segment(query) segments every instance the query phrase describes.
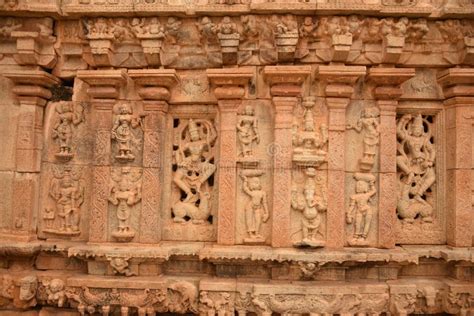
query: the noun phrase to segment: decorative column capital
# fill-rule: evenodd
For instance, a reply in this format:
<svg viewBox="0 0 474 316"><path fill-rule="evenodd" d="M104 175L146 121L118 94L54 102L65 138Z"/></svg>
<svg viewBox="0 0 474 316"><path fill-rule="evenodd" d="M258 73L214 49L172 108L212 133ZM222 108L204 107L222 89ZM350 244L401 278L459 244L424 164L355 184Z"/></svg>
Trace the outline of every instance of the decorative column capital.
<svg viewBox="0 0 474 316"><path fill-rule="evenodd" d="M255 75L254 69L247 67L241 67L243 68L227 69L208 69L206 72L211 84L214 88L214 93L215 97L219 100L226 99L240 99L244 98L248 89L247 88L250 81Z"/></svg>
<svg viewBox="0 0 474 316"><path fill-rule="evenodd" d="M368 70L367 81L374 85L373 90L373 95L376 99L389 100L398 99L403 93L401 88L401 84L415 76L415 68L371 68Z"/></svg>
<svg viewBox="0 0 474 316"><path fill-rule="evenodd" d="M354 84L358 79L366 74L366 66L329 65L331 66L318 66L316 69L316 76L322 84L322 91L325 97L350 98L354 91Z"/></svg>
<svg viewBox="0 0 474 316"><path fill-rule="evenodd" d="M128 74L134 81L137 88L137 92L142 99L146 101L158 100L167 101L171 98L171 88L179 82L175 69L141 69L139 70L129 70Z"/></svg>
<svg viewBox="0 0 474 316"><path fill-rule="evenodd" d="M47 103L45 102L52 97L52 92L48 89L54 86L60 84L60 79L44 71L38 70L6 70L0 74L13 81L14 85L13 92L21 103L28 103L43 106Z"/></svg>
<svg viewBox="0 0 474 316"><path fill-rule="evenodd" d="M89 85L87 92L91 97L92 99L99 100L116 99L120 98L122 90L121 88L127 83L128 77L126 70L83 70L77 72L77 77L85 82Z"/></svg>
<svg viewBox="0 0 474 316"><path fill-rule="evenodd" d="M441 85L445 98L458 97L470 97L474 96L474 68L451 68L449 69L443 70L438 73L437 78L438 83Z"/></svg>
<svg viewBox="0 0 474 316"><path fill-rule="evenodd" d="M298 97L302 95L303 84L311 74L311 67L307 66L265 66L263 74L265 79L270 86L270 92L273 97Z"/></svg>

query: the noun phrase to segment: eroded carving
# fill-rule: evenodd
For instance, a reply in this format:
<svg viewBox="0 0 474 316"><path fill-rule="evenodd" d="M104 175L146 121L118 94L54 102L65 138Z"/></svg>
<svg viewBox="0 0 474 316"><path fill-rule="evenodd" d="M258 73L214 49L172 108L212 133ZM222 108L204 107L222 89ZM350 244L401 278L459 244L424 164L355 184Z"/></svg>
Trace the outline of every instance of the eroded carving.
<svg viewBox="0 0 474 316"><path fill-rule="evenodd" d="M116 160L123 163L135 160L134 152L138 150L138 145L140 142L137 135L133 134L133 129L139 127L143 128L143 124L142 120L144 113L137 116L133 114L133 110L131 104L125 103L117 103L114 107L113 125L111 135L112 140L117 144L117 153L115 156Z"/></svg>
<svg viewBox="0 0 474 316"><path fill-rule="evenodd" d="M141 201L141 189L142 187L140 181L142 174L141 169L126 167L114 169L111 174L113 181L110 191L110 194L108 198L109 202L116 206L116 214L118 222L117 229L112 232L112 237L121 242L127 242L133 239L135 235L135 230L131 227L130 220L134 206Z"/></svg>
<svg viewBox="0 0 474 316"><path fill-rule="evenodd" d="M369 241L367 240L370 230L374 213L374 209L371 204L371 200L376 193L375 180L375 176L370 173L354 173L354 179L356 180L355 191L356 193L350 196L349 208L346 214L346 222L351 225L353 224L354 231L351 238L347 242L352 246L369 246Z"/></svg>
<svg viewBox="0 0 474 316"><path fill-rule="evenodd" d="M316 174L316 169L310 167L305 170L306 178L302 193L298 192L298 187L292 187L292 192L291 205L294 210L302 212L301 227L302 239L293 244L296 247L321 247L325 244L323 232L321 230L322 218L321 214L327 211L327 195L325 183L322 183L322 178Z"/></svg>
<svg viewBox="0 0 474 316"><path fill-rule="evenodd" d="M81 233L80 229L81 209L84 199L85 182L81 178L81 170L75 170L69 166L53 169L54 177L51 182L49 192L49 196L55 203L44 208L43 217L44 225L43 232L66 236L75 236Z"/></svg>
<svg viewBox="0 0 474 316"><path fill-rule="evenodd" d="M251 199L245 204L245 221L248 237L243 239L245 243L261 243L265 241L265 237L261 233L261 225L269 220L269 213L267 199L267 194L265 190L264 191L259 177L263 175L263 171L258 169L246 169L241 171L240 175L243 181L242 189Z"/></svg>
<svg viewBox="0 0 474 316"><path fill-rule="evenodd" d="M348 124L347 129L353 129L359 133L363 133L363 157L359 161L359 166L361 170L366 171L370 171L374 165L378 147L380 130L379 125L379 119L380 113L379 109L375 106L371 106L363 109L359 118L356 124Z"/></svg>
<svg viewBox="0 0 474 316"><path fill-rule="evenodd" d="M320 133L316 132L313 110L315 104L314 97L309 97L304 100L302 104L304 108L302 127L297 127L300 125L296 122L293 126L293 143L294 147L293 152L293 161L298 165L318 167L322 164L327 161L327 151L324 149L328 141L328 127L324 124L320 124Z"/></svg>
<svg viewBox="0 0 474 316"><path fill-rule="evenodd" d="M55 106L55 110L57 114L57 119L52 131L52 138L56 140L59 146L59 151L55 155L58 160L65 161L72 159L74 155L73 150L73 140L74 128L82 122L84 121L84 109L83 104L65 101L60 101Z"/></svg>

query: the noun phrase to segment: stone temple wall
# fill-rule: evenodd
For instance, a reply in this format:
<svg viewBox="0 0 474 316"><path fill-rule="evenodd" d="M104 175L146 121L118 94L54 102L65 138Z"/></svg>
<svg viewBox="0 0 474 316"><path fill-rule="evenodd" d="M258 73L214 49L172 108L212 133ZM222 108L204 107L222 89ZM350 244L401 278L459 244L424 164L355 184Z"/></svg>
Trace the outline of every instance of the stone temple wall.
<svg viewBox="0 0 474 316"><path fill-rule="evenodd" d="M474 315L474 154L474 3L470 0L17 0L0 0L0 315L153 315L162 313L216 315L372 315L447 314Z"/></svg>

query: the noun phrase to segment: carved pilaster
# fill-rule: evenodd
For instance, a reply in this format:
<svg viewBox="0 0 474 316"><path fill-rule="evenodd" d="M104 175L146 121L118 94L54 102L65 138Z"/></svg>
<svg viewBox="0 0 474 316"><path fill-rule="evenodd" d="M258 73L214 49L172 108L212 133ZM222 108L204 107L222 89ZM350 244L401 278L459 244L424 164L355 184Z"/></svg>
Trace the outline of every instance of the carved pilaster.
<svg viewBox="0 0 474 316"><path fill-rule="evenodd" d="M39 189L39 178L43 133L43 119L44 107L47 101L52 95L49 89L53 86L59 84L60 80L53 76L45 72L38 70L14 70L1 73L2 75L14 82L13 92L16 96L19 102L20 107L16 143L16 171L13 183L13 200L12 211L14 212L10 229L17 235L30 239L36 228L37 200Z"/></svg>
<svg viewBox="0 0 474 316"><path fill-rule="evenodd" d="M474 70L469 68L456 68L438 72L438 81L442 86L445 98L444 104L446 111L446 151L447 177L448 181L446 185L447 190L446 194L447 210L446 221L448 245L459 247L470 247L473 242L474 216L472 210L472 131L473 117L472 106L474 102Z"/></svg>
<svg viewBox="0 0 474 316"><path fill-rule="evenodd" d="M249 82L254 76L253 70L246 68L240 68L235 70L225 69L213 69L207 70L207 75L211 83L214 87L214 95L218 101L219 113L219 143L218 179L219 197L218 204L219 208L218 217L218 227L217 240L219 244L225 244L230 245L235 244L236 208L236 199L237 177L236 171L237 153L237 137L236 133L237 117L237 112L246 94Z"/></svg>
<svg viewBox="0 0 474 316"><path fill-rule="evenodd" d="M292 166L292 133L293 111L303 94L303 85L310 76L311 68L304 66L267 66L264 70L264 76L269 85L275 112L274 137L273 178L273 201L272 224L272 247L287 247L292 245L290 233L291 219L291 188Z"/></svg>
<svg viewBox="0 0 474 316"><path fill-rule="evenodd" d="M140 218L140 242L145 243L149 243L158 242L161 238L161 232L160 213L161 201L163 177L163 165L164 139L166 131L166 115L168 111L168 101L171 97L170 90L173 85L177 83L178 79L175 70L149 69L151 70L131 70L127 73L134 80L137 92L143 101L143 109L145 113L143 156L142 201L142 210Z"/></svg>
<svg viewBox="0 0 474 316"><path fill-rule="evenodd" d="M398 98L402 95L401 84L415 75L415 70L411 68L371 68L368 72L367 81L373 85L373 94L376 104L380 111L380 119L379 170L379 179L378 192L379 196L378 231L378 246L384 248L391 248L395 247L396 238L394 228L396 219L397 195L393 193L393 189L398 187L396 168L397 143L396 132L396 111L398 103Z"/></svg>
<svg viewBox="0 0 474 316"><path fill-rule="evenodd" d="M345 156L344 152L345 144L346 122L346 109L350 102L350 99L354 91L354 85L358 78L366 74L366 68L362 66L319 66L316 71L316 79L320 80L321 91L326 99L326 103L329 111L328 142L328 195L327 218L327 247L340 248L344 247L345 215Z"/></svg>
<svg viewBox="0 0 474 316"><path fill-rule="evenodd" d="M126 83L127 77L125 71L117 70L109 70L105 71L93 70L78 71L77 77L88 84L87 93L90 96L93 110L93 123L95 135L93 162L93 178L90 217L90 234L89 240L92 242L103 242L107 241L108 224L108 191L110 179L111 149L112 111L114 105L117 99L122 95L122 87Z"/></svg>

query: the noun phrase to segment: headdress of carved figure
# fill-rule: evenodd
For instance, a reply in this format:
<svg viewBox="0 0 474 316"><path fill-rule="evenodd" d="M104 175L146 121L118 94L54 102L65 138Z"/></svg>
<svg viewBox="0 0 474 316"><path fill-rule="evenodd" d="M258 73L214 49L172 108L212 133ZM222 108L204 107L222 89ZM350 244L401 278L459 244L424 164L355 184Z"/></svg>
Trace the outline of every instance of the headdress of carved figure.
<svg viewBox="0 0 474 316"><path fill-rule="evenodd" d="M122 103L121 105L120 103L119 109L119 113L122 114L132 114L132 109L130 105L126 103Z"/></svg>
<svg viewBox="0 0 474 316"><path fill-rule="evenodd" d="M416 115L413 121L413 123L411 127L411 134L415 136L420 136L422 135L424 130L423 121L421 114L417 114L419 115Z"/></svg>
<svg viewBox="0 0 474 316"><path fill-rule="evenodd" d="M34 298L35 297L38 284L38 280L36 276L25 276L27 277L23 277L20 281L20 291L19 296L20 300L24 301L28 301Z"/></svg>
<svg viewBox="0 0 474 316"><path fill-rule="evenodd" d="M304 130L307 131L313 131L314 129L314 123L313 112L312 114L311 110L306 110L304 116Z"/></svg>
<svg viewBox="0 0 474 316"><path fill-rule="evenodd" d="M366 117L378 117L380 115L380 111L379 111L378 107L374 106L372 106L365 108L363 111L363 116Z"/></svg>
<svg viewBox="0 0 474 316"><path fill-rule="evenodd" d="M199 130L197 124L191 119L190 118L188 127L191 139L191 140L196 141L200 139Z"/></svg>

